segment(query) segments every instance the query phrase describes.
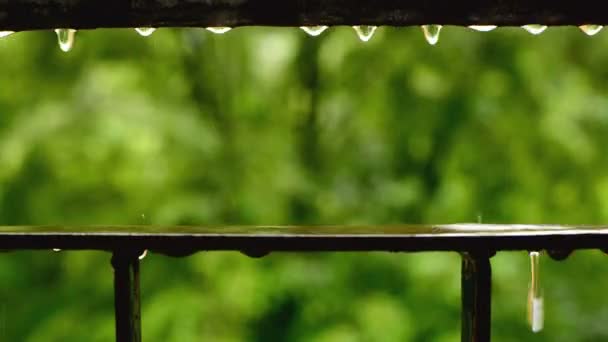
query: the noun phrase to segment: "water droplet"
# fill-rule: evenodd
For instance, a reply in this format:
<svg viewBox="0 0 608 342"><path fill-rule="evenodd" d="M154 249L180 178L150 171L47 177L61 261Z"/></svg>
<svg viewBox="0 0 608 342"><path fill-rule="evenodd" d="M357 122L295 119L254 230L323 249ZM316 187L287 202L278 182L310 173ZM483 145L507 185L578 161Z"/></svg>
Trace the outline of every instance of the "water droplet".
<svg viewBox="0 0 608 342"><path fill-rule="evenodd" d="M206 29L211 32L215 33L216 34L223 34L231 30L233 28L229 27L207 27Z"/></svg>
<svg viewBox="0 0 608 342"><path fill-rule="evenodd" d="M582 25L578 27L586 34L590 36L592 36L600 32L603 28L603 26L601 25Z"/></svg>
<svg viewBox="0 0 608 342"><path fill-rule="evenodd" d="M438 42L441 29L442 29L442 25L423 25L421 27L423 31L425 38L429 44L434 45Z"/></svg>
<svg viewBox="0 0 608 342"><path fill-rule="evenodd" d="M148 251L146 248L141 255L139 255L138 259L141 260L143 260L147 255Z"/></svg>
<svg viewBox="0 0 608 342"><path fill-rule="evenodd" d="M62 250L58 248L53 248L52 251L55 252L59 252Z"/></svg>
<svg viewBox="0 0 608 342"><path fill-rule="evenodd" d="M328 29L328 26L301 26L300 28L304 31L311 36L318 36L322 33L327 29Z"/></svg>
<svg viewBox="0 0 608 342"><path fill-rule="evenodd" d="M495 25L469 25L471 26L467 26L471 29L482 32L488 32L493 30L497 28L497 26Z"/></svg>
<svg viewBox="0 0 608 342"><path fill-rule="evenodd" d="M540 252L536 251L533 251L529 253L531 269L531 277L528 295L528 321L534 333L540 332L543 328L544 324L544 303L542 295L542 290L540 280L539 270Z"/></svg>
<svg viewBox="0 0 608 342"><path fill-rule="evenodd" d="M521 27L530 33L536 35L540 34L546 30L548 26L544 25L535 24L531 24L529 25L525 25Z"/></svg>
<svg viewBox="0 0 608 342"><path fill-rule="evenodd" d="M377 26L361 25L363 26L353 26L353 28L357 34L361 41L366 42L370 40L374 34L377 28Z"/></svg>
<svg viewBox="0 0 608 342"><path fill-rule="evenodd" d="M55 29L55 33L57 34L59 46L62 51L67 52L71 50L73 46L74 43L76 30L72 29Z"/></svg>
<svg viewBox="0 0 608 342"><path fill-rule="evenodd" d="M135 31L139 34L144 37L148 37L149 36L156 31L156 28L150 27L138 27L140 28L135 28Z"/></svg>
<svg viewBox="0 0 608 342"><path fill-rule="evenodd" d="M13 31L0 31L0 38L6 37L14 33Z"/></svg>

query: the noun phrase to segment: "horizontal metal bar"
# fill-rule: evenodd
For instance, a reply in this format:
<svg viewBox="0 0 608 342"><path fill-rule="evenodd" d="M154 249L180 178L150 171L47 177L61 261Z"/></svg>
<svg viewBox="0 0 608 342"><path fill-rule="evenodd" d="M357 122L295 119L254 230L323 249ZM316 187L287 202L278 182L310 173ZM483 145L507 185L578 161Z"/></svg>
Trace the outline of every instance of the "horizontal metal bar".
<svg viewBox="0 0 608 342"><path fill-rule="evenodd" d="M0 0L0 30L20 30L66 28L86 29L103 27L186 26L206 27L211 26L228 26L233 27L251 25L278 26L333 25L385 25L402 26L428 24L461 25L479 25L483 24L519 26L526 24L565 25L596 24L607 24L608 18L602 1L581 3L564 0L436 0L432 1L408 0L229 0L10 0Z"/></svg>
<svg viewBox="0 0 608 342"><path fill-rule="evenodd" d="M88 226L68 227L26 226L0 227L0 249L70 249L117 250L148 249L156 252L177 256L188 255L198 251L213 250L228 250L241 251L248 255L261 256L274 251L396 251L412 252L421 251L458 251L467 252L481 250L543 250L603 249L608 245L608 226L591 227L515 225L461 224L457 225L405 225L383 226L325 226L269 227L259 226L205 227L113 226Z"/></svg>

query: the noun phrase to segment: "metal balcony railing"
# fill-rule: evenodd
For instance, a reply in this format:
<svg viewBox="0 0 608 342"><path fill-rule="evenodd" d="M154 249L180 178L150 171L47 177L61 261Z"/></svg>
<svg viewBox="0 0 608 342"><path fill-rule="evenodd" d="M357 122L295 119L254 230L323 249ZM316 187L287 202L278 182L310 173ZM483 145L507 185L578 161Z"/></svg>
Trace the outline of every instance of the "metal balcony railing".
<svg viewBox="0 0 608 342"><path fill-rule="evenodd" d="M587 227L461 224L457 225L414 226L410 225L380 226L238 227L183 227L124 226L70 227L30 227L26 226L0 227L0 250L11 250L60 249L65 250L99 250L112 252L111 262L114 269L116 340L120 342L141 342L139 271L139 257L145 250L170 256L187 256L199 251L239 251L251 257L262 257L272 252L368 252L375 251L398 252L447 251L459 252L462 256L461 282L462 300L462 341L489 341L491 317L491 266L490 259L496 252L517 250L538 251L545 250L554 258L560 260L566 258L574 249L605 249L608 244L608 227Z"/></svg>
<svg viewBox="0 0 608 342"><path fill-rule="evenodd" d="M363 25L379 25L401 26L430 24L453 25L480 25L519 26L529 24L560 25L607 24L603 2L587 2L583 4L566 0L435 0L431 1L411 0L190 0L9 0L0 0L0 31L16 31L38 29L71 28L76 29L115 27L181 27L188 26L203 27L218 26L231 27L257 25L262 26Z"/></svg>
<svg viewBox="0 0 608 342"><path fill-rule="evenodd" d="M240 251L249 256L261 257L271 252L309 252L384 251L397 252L454 251L462 254L462 341L489 341L491 314L491 258L496 252L513 250L546 251L553 257L562 260L574 249L608 248L608 227L593 227L468 225L414 226L400 225L396 226L338 227L159 227L143 226L103 227L0 227L0 250L60 249L65 250L102 250L111 252L114 271L116 332L117 341L141 342L139 272L139 255L146 250L171 256L186 256L199 251ZM577 3L565 0L437 0L433 1L407 0L101 0L0 0L0 31L16 31L63 28L82 29L130 27L232 27L258 25L263 26L368 25L408 26L424 24L521 26L529 24L560 25L608 24L603 2Z"/></svg>

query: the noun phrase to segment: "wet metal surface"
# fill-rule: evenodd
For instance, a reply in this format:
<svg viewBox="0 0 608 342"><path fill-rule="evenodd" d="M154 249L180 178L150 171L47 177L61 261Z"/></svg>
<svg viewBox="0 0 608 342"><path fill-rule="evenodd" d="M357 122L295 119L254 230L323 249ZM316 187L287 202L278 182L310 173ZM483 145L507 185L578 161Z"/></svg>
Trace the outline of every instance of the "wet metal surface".
<svg viewBox="0 0 608 342"><path fill-rule="evenodd" d="M234 27L247 25L266 26L279 26L350 25L390 25L397 26L434 24L451 25L480 25L519 26L529 24L559 25L608 24L602 1L587 2L583 5L565 0L532 0L528 1L510 0L490 0L486 1L470 0L437 0L433 1L395 0L300 0L296 1L276 0L190 0L186 1L164 0L0 0L0 30L16 31L33 29L123 27L184 27L191 26L202 27L217 26Z"/></svg>
<svg viewBox="0 0 608 342"><path fill-rule="evenodd" d="M446 225L399 225L377 226L243 226L209 227L179 226L170 227L154 226L18 226L0 227L0 249L88 249L97 250L146 249L171 255L185 255L204 250L236 250L255 255L262 255L274 251L426 251L525 250L563 250L603 248L608 244L608 226L512 225L467 224Z"/></svg>

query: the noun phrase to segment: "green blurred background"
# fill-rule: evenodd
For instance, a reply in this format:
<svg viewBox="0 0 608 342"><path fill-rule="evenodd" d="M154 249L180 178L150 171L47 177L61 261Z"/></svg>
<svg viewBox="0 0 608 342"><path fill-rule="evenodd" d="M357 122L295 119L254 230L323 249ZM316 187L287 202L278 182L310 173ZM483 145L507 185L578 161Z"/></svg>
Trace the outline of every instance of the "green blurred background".
<svg viewBox="0 0 608 342"><path fill-rule="evenodd" d="M454 222L600 224L608 222L608 32L589 38L576 28L551 28L539 37L520 29L503 28L486 34L455 27L445 27L438 46L428 46L418 28L380 28L371 42L361 43L351 28L333 28L315 39L296 28L250 28L215 35L202 29L162 29L144 39L131 30L78 31L73 52L60 52L53 32L27 32L0 39L0 225L41 224L369 224ZM273 254L262 259L250 259L238 253L214 252L178 259L152 254L142 261L143 338L153 341L460 341L460 257L455 253L388 254ZM9 252L0 255L0 341L110 341L114 338L112 273L107 252ZM545 331L532 335L525 320L529 269L526 253L500 253L494 258L493 337L496 341L599 341L608 339L608 303L603 294L608 285L608 258L598 251L579 251L562 263L543 258L541 268L546 306Z"/></svg>

